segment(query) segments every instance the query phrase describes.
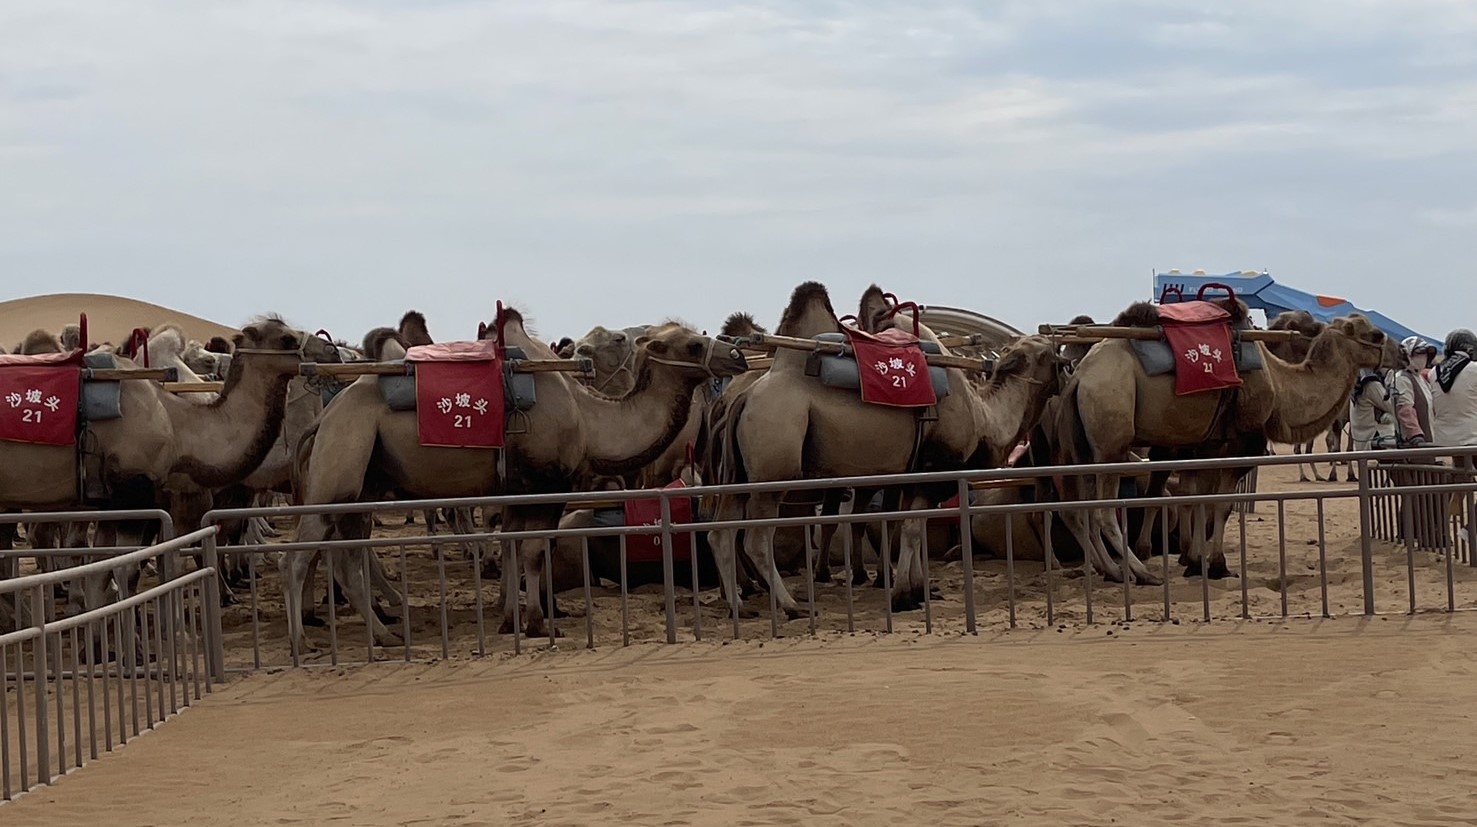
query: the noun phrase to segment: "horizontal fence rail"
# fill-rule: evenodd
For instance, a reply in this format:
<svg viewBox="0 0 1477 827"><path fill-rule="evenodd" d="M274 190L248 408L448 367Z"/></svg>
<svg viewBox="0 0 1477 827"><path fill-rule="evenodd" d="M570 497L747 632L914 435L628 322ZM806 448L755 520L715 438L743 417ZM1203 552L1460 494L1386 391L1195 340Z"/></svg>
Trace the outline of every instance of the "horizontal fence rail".
<svg viewBox="0 0 1477 827"><path fill-rule="evenodd" d="M565 503L568 510L617 507L632 499L657 500L662 517L653 526L599 525L509 532L486 526L459 534L390 527L365 539L223 545L206 555L246 555L243 603L229 609L224 638L232 641L231 669L386 659L391 651L405 660L523 650L527 595L512 591L511 625L493 607L500 592L483 573L488 559L501 564L503 581L524 582L519 555L497 554L523 540L549 541L540 555L545 573L536 596L545 613L554 604L560 612L539 635L553 645L565 634L581 634L583 645L698 639L725 632L732 637L860 630L896 631L901 625L927 632L1105 622L1249 619L1426 610L1456 611L1477 606L1465 569L1471 569L1471 508L1477 481L1443 462L1468 463L1477 449L1424 449L1323 455L1293 455L862 477L640 491L615 491L235 509L210 512L206 523L260 517L290 522L307 514L330 518L461 509L495 514L507 506ZM688 496L710 506L715 497L944 485L964 495L959 506L817 515L813 507L769 519L706 519L689 527L672 522L672 502ZM288 557L321 552L350 559L351 578L368 584L375 569L392 588L376 611L396 639L390 648L374 644L370 617L347 623L340 615L354 610L318 591L305 602L323 628L309 628L306 653L286 639L278 571ZM1229 492L1188 496L1131 496L1071 503L1001 498L999 491L1033 491L1042 481L1114 473L1142 478L1154 469L1183 475L1226 468L1250 469ZM792 546L784 582L800 609L787 613L757 571L735 574L769 596L732 605L719 591L708 543L709 531L740 530L746 539L772 528ZM1147 583L1109 582L1083 560L1066 523L1084 513L1111 514L1121 533L1147 536L1153 554ZM1338 458L1358 471L1359 484L1263 491L1270 469ZM900 533L912 539L925 583L916 605L895 606L889 592L900 577ZM1212 550L1194 529L1197 519L1209 526L1223 521L1224 579L1185 575ZM650 563L634 562L627 546L638 536L658 536L661 555ZM844 572L839 582L816 582L806 574L821 556ZM850 573L858 565L882 590L862 589ZM821 525L835 529L829 548L816 544Z"/></svg>
<svg viewBox="0 0 1477 827"><path fill-rule="evenodd" d="M121 554L108 549L101 560L0 579L0 607L9 606L12 621L0 627L0 683L5 704L0 720L0 803L52 781L168 720L212 690L215 680L205 657L219 637L219 627L210 624L207 609L217 576L210 566L176 576L176 555L196 547L216 530L210 527ZM58 512L0 516L0 524L25 523L30 526L67 521L158 520L161 535L173 534L173 525L162 511L131 512ZM57 599L60 591L89 594L85 610L59 617ZM158 573L153 586L141 581L141 567L152 563ZM69 548L80 557L105 550ZM91 588L103 581L113 581L108 591Z"/></svg>

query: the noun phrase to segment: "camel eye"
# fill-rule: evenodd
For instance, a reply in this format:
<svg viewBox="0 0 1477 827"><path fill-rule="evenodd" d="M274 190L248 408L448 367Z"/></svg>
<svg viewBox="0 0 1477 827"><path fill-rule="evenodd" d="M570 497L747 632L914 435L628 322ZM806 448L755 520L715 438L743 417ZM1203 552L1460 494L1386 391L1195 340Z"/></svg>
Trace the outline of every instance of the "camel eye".
<svg viewBox="0 0 1477 827"><path fill-rule="evenodd" d="M698 342L693 342L688 345L687 349L689 354L696 356L701 354L703 350L703 345Z"/></svg>

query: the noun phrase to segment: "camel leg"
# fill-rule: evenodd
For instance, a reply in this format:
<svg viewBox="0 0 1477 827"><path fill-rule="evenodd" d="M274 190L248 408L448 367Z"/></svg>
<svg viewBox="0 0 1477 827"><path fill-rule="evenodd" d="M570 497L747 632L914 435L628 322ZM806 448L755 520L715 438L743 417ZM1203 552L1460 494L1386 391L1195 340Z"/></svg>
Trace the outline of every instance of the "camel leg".
<svg viewBox="0 0 1477 827"><path fill-rule="evenodd" d="M746 530L745 552L755 564L764 580L788 619L795 619L801 616L802 612L788 591L774 561L773 544L776 528L772 526ZM752 494L746 509L749 519L772 519L778 515L778 498L771 495Z"/></svg>
<svg viewBox="0 0 1477 827"><path fill-rule="evenodd" d="M349 603L369 625L375 644L382 646L392 646L401 644L401 639L387 628L372 604L368 580L364 577L364 554L374 554L371 548L353 549L337 549L337 554L330 554L332 561L332 580L338 583Z"/></svg>
<svg viewBox="0 0 1477 827"><path fill-rule="evenodd" d="M1083 568L1084 572L1096 569L1104 578L1117 580L1123 577L1120 568L1108 553L1101 540L1101 533L1097 526L1096 511L1077 509L1063 511L1061 518L1083 551Z"/></svg>
<svg viewBox="0 0 1477 827"><path fill-rule="evenodd" d="M310 604L311 598L305 591L310 585L321 552L283 554L279 560L279 571L281 576L285 611L288 622L288 640L293 653L298 654L309 651L304 630L304 615L306 606ZM299 542L314 542L327 540L331 533L331 527L323 516L317 515L302 515L295 538Z"/></svg>
<svg viewBox="0 0 1477 827"><path fill-rule="evenodd" d="M1158 520L1165 518L1163 507L1145 507L1144 517L1135 545L1136 552L1146 558L1152 557L1154 531ZM1150 475L1148 490L1142 494L1146 498L1158 498L1164 495L1170 472L1160 471L1153 471Z"/></svg>
<svg viewBox="0 0 1477 827"><path fill-rule="evenodd" d="M391 604L403 610L405 603L405 598L389 579L379 555L371 552L370 563L370 572L374 589L387 598Z"/></svg>
<svg viewBox="0 0 1477 827"><path fill-rule="evenodd" d="M1127 542L1121 525L1112 509L1097 509L1098 517L1103 534L1114 549L1118 551L1123 564L1124 577L1132 577L1135 582L1146 585L1157 585L1162 583L1161 579L1152 573L1136 555ZM1113 474L1099 474L1098 479L1099 499L1107 499L1117 496L1119 475Z"/></svg>
<svg viewBox="0 0 1477 827"><path fill-rule="evenodd" d="M922 566L922 554L923 536L926 527L924 519L904 519L901 526L898 558L894 583L890 598L893 612L909 611L921 608L925 597L924 591L928 586L923 577ZM920 510L927 507L927 499L914 493L907 500L907 510Z"/></svg>
<svg viewBox="0 0 1477 827"><path fill-rule="evenodd" d="M708 531L708 538L720 579L720 589L728 601L730 612L736 611L741 618L758 618L758 611L743 606L743 597L738 581L736 545L739 533L733 529L717 529ZM742 500L735 496L728 495L720 497L715 507L714 521L726 521L741 518L744 508Z"/></svg>
<svg viewBox="0 0 1477 827"><path fill-rule="evenodd" d="M837 529L837 524L830 522L822 522L819 528L819 537L813 569L813 582L830 582L833 578L830 561L830 550L833 538ZM841 500L844 494L844 489L826 489L820 512L822 518L839 515L841 507Z"/></svg>

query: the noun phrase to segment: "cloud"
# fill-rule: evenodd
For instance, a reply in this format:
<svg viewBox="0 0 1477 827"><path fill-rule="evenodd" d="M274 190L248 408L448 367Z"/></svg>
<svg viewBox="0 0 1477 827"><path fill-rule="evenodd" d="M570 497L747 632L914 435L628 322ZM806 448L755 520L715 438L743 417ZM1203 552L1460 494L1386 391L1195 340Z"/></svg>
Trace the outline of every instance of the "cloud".
<svg viewBox="0 0 1477 827"><path fill-rule="evenodd" d="M0 7L0 261L3 299L44 289L124 292L233 322L269 307L346 334L395 319L410 304L428 313L438 336L469 335L499 297L531 308L555 335L676 315L713 326L734 308L774 316L797 280L829 282L843 305L873 279L924 301L971 307L1026 327L1084 312L1105 316L1149 291L1152 268L1270 269L1282 282L1343 295L1424 330L1470 324L1459 308L1391 287L1390 272L1420 267L1432 289L1460 289L1466 231L1477 124L1477 16L1465 3L1250 1L1208 12L1172 2L764 2L742 4L549 0L532 5L437 2L205 2L33 0Z"/></svg>

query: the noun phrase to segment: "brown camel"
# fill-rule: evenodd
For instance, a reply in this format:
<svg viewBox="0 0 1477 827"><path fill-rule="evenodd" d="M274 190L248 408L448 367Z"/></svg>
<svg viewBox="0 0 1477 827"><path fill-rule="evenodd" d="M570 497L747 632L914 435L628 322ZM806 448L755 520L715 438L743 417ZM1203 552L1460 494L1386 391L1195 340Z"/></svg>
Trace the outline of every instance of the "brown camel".
<svg viewBox="0 0 1477 827"><path fill-rule="evenodd" d="M936 402L936 420L919 422L916 410L868 404L854 391L825 386L805 373L805 352L777 352L773 366L742 395L729 415L735 418L731 448L746 479L752 482L895 473L917 468L933 470L979 466L1002 459L1039 412L1041 403L1054 390L1059 361L1052 343L1040 337L1027 337L1012 344L1002 356L989 389L982 397L959 369L948 370L950 393ZM898 611L918 606L925 585L921 580L921 521L911 521L904 528L892 603ZM783 318L834 332L842 332L824 287L811 283L798 287ZM774 529L747 531L746 550L789 617L797 617L800 611L778 575L772 555ZM775 517L780 497L771 493L752 493L747 497L747 515L755 520ZM721 543L713 548L722 576L731 577L733 549ZM928 492L910 492L903 506L909 510L928 506ZM922 327L921 338L937 343L937 337ZM867 292L882 295L875 286Z"/></svg>
<svg viewBox="0 0 1477 827"><path fill-rule="evenodd" d="M1360 315L1335 320L1315 341L1305 362L1294 366L1274 357L1259 343L1264 369L1243 374L1241 388L1176 396L1174 375L1147 376L1126 339L1100 342L1080 361L1057 406L1058 445L1068 453L1055 459L1058 464L1124 462L1132 445L1147 445L1156 459L1168 451L1231 451L1233 455L1246 455L1251 444L1265 445L1266 440L1300 441L1323 431L1346 403L1359 369L1380 364L1385 336ZM1110 511L1072 509L1062 514L1092 564L1111 578L1132 577L1142 583L1159 583L1129 547ZM1063 499L1109 499L1117 496L1119 475L1104 473L1064 479ZM1155 306L1141 303L1126 311L1120 322L1143 324L1158 323ZM1125 564L1121 571L1102 542L1105 536ZM1224 487L1224 480L1197 490Z"/></svg>
<svg viewBox="0 0 1477 827"><path fill-rule="evenodd" d="M747 366L740 352L684 328L666 324L638 343L637 384L628 396L617 400L589 390L564 373L536 373L537 404L523 416L522 428L506 435L501 477L496 449L427 447L419 444L416 413L390 411L374 377L363 377L340 393L308 434L300 451L300 489L304 503L334 503L376 498L390 491L413 497L466 497L508 493L553 493L571 491L593 476L632 473L663 451L685 424L693 387L713 376L736 375ZM525 541L518 552L528 596L525 631L531 636L547 633L539 596L545 541ZM304 643L299 602L314 555L284 555L282 562L290 638L296 648ZM368 518L343 519L306 515L299 524L298 541L312 542L338 536L355 540L368 536ZM504 509L504 531L554 529L563 513L563 503L544 506L511 506ZM337 554L331 568L360 616L371 617L367 591L358 567ZM530 358L555 358L550 348L526 332L521 314L509 308L504 317L505 343L522 348ZM514 567L504 562L504 628L511 632L518 583L509 583ZM388 629L375 618L370 621L376 641L394 640Z"/></svg>

